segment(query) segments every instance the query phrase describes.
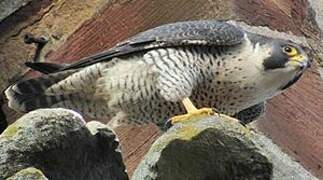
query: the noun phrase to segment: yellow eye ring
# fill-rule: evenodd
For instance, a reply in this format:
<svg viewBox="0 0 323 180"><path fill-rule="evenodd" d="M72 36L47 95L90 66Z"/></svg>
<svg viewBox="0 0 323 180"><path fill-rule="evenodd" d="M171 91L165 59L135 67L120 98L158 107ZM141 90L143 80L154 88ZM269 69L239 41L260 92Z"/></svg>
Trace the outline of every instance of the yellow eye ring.
<svg viewBox="0 0 323 180"><path fill-rule="evenodd" d="M294 47L289 46L285 46L284 48L283 46L283 52L289 56L291 57L297 55L298 53L297 49Z"/></svg>

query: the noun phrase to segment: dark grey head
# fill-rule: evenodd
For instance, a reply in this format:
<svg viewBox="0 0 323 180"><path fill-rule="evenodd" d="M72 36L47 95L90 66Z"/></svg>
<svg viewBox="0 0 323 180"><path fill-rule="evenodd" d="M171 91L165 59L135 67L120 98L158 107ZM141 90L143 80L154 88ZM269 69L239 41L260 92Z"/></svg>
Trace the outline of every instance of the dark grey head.
<svg viewBox="0 0 323 180"><path fill-rule="evenodd" d="M302 75L304 71L309 65L309 60L307 55L303 48L296 44L288 41L274 39L271 43L269 47L269 56L264 59L263 63L264 71L270 74L276 74L276 78L280 78L282 83L278 90L284 90L294 84Z"/></svg>
<svg viewBox="0 0 323 180"><path fill-rule="evenodd" d="M286 41L280 40L276 40L272 41L271 46L270 56L264 60L263 65L265 70L268 71L277 69L282 68L287 68L291 66L300 70L304 70L305 68L309 66L309 61L307 56L304 50L298 45L294 43Z"/></svg>

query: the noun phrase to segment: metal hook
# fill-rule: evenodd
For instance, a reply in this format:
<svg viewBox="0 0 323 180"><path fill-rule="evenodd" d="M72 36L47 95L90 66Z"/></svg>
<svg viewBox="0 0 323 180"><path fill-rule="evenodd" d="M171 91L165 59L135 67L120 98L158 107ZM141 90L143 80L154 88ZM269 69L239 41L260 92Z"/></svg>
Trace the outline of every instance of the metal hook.
<svg viewBox="0 0 323 180"><path fill-rule="evenodd" d="M42 36L40 37L36 37L32 34L30 33L26 33L24 36L24 42L27 44L36 44L37 47L34 55L33 62L38 62L40 61L40 57L41 51L46 44L47 44L48 40L48 38Z"/></svg>

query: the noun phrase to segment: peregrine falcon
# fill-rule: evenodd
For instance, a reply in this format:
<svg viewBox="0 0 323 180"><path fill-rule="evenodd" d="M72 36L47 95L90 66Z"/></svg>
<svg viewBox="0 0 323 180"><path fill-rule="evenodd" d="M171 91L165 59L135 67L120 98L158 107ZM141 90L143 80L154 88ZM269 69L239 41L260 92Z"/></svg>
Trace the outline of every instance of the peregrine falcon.
<svg viewBox="0 0 323 180"><path fill-rule="evenodd" d="M309 64L307 55L300 46L290 41L266 37L261 35L246 31L237 26L224 21L208 20L195 21L179 22L160 26L140 33L131 38L120 43L110 49L82 59L76 63L62 66L48 63L30 63L29 66L44 72L43 76L20 81L10 86L5 93L11 108L21 111L30 111L38 108L59 107L69 108L94 118L104 117L121 122L141 124L152 121L158 125L162 125L171 117L173 123L187 119L195 115L212 113L213 107L220 113L239 118L246 123L262 112L266 100L283 91L297 81ZM250 111L256 114L250 116Z"/></svg>

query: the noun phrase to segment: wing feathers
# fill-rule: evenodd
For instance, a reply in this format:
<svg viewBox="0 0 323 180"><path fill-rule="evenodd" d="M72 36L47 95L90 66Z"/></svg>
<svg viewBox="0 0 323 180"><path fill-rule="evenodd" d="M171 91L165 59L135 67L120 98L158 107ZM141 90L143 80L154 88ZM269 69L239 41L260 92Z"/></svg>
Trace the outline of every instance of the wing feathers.
<svg viewBox="0 0 323 180"><path fill-rule="evenodd" d="M104 61L109 61L113 58L120 57L134 53L143 53L150 49L170 47L196 45L219 46L230 46L238 44L243 41L244 33L241 29L233 25L222 21L207 20L203 21L191 21L168 24L151 29L141 33L125 41L118 44L114 47L106 51L84 58L73 64L60 70L75 69Z"/></svg>

